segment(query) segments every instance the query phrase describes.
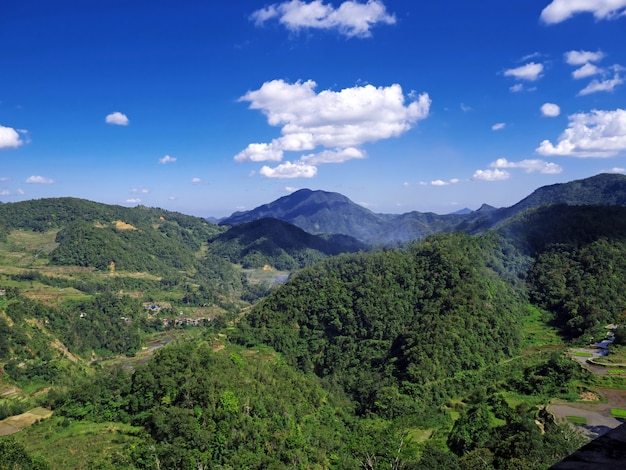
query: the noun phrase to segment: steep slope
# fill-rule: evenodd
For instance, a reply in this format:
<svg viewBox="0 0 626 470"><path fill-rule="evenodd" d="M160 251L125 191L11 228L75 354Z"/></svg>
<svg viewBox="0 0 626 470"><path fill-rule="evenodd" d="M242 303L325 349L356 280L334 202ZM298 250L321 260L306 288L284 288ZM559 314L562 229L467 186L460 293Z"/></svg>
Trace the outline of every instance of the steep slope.
<svg viewBox="0 0 626 470"><path fill-rule="evenodd" d="M344 235L334 235L326 237L311 234L291 224L277 219L267 218L262 218L257 220L236 225L211 240L208 249L210 253L228 258L231 262L241 264L245 267L261 267L268 265L283 270L291 270L298 269L329 256L345 252L353 252L367 248L364 244L351 237Z"/></svg>
<svg viewBox="0 0 626 470"><path fill-rule="evenodd" d="M393 250L334 257L299 272L286 284L256 306L239 324L243 338L253 337L283 353L291 363L342 385L358 402L362 412L394 413L425 406L432 396L426 384L444 381L458 373L476 370L507 357L519 348L519 320L522 310L518 296L487 267L485 252L488 241L460 234L436 235L405 250ZM404 395L419 396L419 406Z"/></svg>
<svg viewBox="0 0 626 470"><path fill-rule="evenodd" d="M302 189L268 204L266 204L247 212L238 212L220 222L220 225L232 225L245 222L249 222L260 218L269 217L285 221L297 226L310 233L317 234L340 234L349 235L359 239L368 241L373 239L385 227L386 218L354 203L349 199L341 194L323 191L314 191L307 189Z"/></svg>
<svg viewBox="0 0 626 470"><path fill-rule="evenodd" d="M604 206L626 206L626 175L618 174L608 174L604 173L589 178L563 183L540 187L528 196L512 206L489 211L483 214L475 213L456 227L469 233L477 233L499 225L509 219L529 209L554 204L559 204L575 206L593 205Z"/></svg>

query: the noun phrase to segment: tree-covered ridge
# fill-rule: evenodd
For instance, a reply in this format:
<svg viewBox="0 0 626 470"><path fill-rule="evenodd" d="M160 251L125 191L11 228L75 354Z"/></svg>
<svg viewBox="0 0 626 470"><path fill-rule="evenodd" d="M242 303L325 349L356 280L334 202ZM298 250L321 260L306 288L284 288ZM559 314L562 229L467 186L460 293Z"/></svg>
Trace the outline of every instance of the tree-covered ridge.
<svg viewBox="0 0 626 470"><path fill-rule="evenodd" d="M525 211L508 220L498 228L498 232L512 244L530 256L536 256L555 244L567 245L577 247L593 242L601 238L620 240L626 239L626 206L597 206L589 205L581 206L561 204L553 204Z"/></svg>
<svg viewBox="0 0 626 470"><path fill-rule="evenodd" d="M532 297L539 305L555 314L555 322L568 337L576 338L586 333L601 339L604 333L602 328L608 324L617 323L618 316L626 310L626 240L612 240L602 238L582 246L575 246L564 244L555 244L538 256L529 274L529 283Z"/></svg>
<svg viewBox="0 0 626 470"><path fill-rule="evenodd" d="M337 235L324 238L320 236L313 235L295 226L277 219L263 218L251 222L235 225L225 232L211 239L208 249L210 253L224 257L234 263L241 264L245 267L258 268L267 265L280 270L296 270L309 265L326 257L344 252L354 252L367 247L351 237Z"/></svg>
<svg viewBox="0 0 626 470"><path fill-rule="evenodd" d="M204 219L158 208L151 208L144 206L139 206L132 208L115 205L104 204L82 199L67 197L23 201L14 203L8 203L0 205L0 218L1 224L14 229L28 229L38 231L46 231L51 229L60 228L72 222L83 221L108 223L120 220L133 225L139 225L162 224L168 221L174 222L181 227L196 233L201 233L205 231L212 234L219 232L218 228Z"/></svg>
<svg viewBox="0 0 626 470"><path fill-rule="evenodd" d="M287 365L273 352L266 350L245 350L216 344L209 341L176 344L158 351L150 362L139 367L131 378L121 370L106 371L81 380L65 393L57 394L50 398L57 413L71 419L89 419L94 421L117 420L143 426L144 445L125 450L126 458L133 464L123 468L167 468L171 469L220 468L281 469L294 468L357 468L359 463L352 454L351 406L345 397L325 391L316 377L303 375Z"/></svg>
<svg viewBox="0 0 626 470"><path fill-rule="evenodd" d="M241 341L248 341L253 338L270 345L282 353L293 364L339 383L359 401L362 411L387 409L390 414L396 413L395 406L403 406L403 395L417 397L425 383L446 379L464 371L476 370L510 356L518 349L520 342L519 320L522 314L520 299L487 265L488 257L484 255L481 239L459 234L435 236L402 250L337 256L301 271L289 282L256 306L241 322Z"/></svg>
<svg viewBox="0 0 626 470"><path fill-rule="evenodd" d="M151 227L117 229L115 225L97 225L92 222L79 221L71 224L60 230L56 238L59 246L50 253L50 260L52 264L75 266L92 267L100 270L115 269L126 271L140 271L162 273L174 271L192 271L196 260L195 253L201 246L193 247L181 242L178 236L164 233Z"/></svg>

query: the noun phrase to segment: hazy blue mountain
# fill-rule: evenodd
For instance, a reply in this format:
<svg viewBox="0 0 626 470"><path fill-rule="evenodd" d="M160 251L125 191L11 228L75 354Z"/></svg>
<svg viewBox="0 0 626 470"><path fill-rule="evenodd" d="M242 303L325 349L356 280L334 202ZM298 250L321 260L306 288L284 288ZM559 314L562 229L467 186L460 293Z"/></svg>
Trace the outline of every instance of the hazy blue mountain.
<svg viewBox="0 0 626 470"><path fill-rule="evenodd" d="M594 177L541 187L515 205L504 208L496 208L486 204L474 211L465 210L444 215L414 211L402 214L378 214L360 206L341 194L323 191L304 189L249 211L235 213L221 221L220 225L233 225L266 217L274 218L288 222L314 234L333 233L348 235L368 243L394 244L422 238L430 234L460 230L470 233L478 233L501 224L508 219L529 209L554 204L577 205L626 205L626 176L619 174L600 174Z"/></svg>
<svg viewBox="0 0 626 470"><path fill-rule="evenodd" d="M387 218L383 215L377 214L353 202L342 194L317 190L303 189L247 212L237 212L220 222L220 225L233 225L268 217L286 221L310 233L317 234L340 234L349 235L361 240L370 241L387 226Z"/></svg>

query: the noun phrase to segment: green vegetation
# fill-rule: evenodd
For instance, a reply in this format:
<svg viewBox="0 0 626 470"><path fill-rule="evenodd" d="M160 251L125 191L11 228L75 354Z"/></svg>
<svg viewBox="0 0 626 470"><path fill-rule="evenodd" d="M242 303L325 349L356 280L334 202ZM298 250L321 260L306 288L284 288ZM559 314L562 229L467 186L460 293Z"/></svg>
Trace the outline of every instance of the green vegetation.
<svg viewBox="0 0 626 470"><path fill-rule="evenodd" d="M587 423L587 419L583 417L577 416L567 416L566 418L568 422L578 425L586 425Z"/></svg>
<svg viewBox="0 0 626 470"><path fill-rule="evenodd" d="M107 206L71 199L0 205L0 419L38 408L53 409L54 415L9 437L0 437L0 470L6 460L15 468L181 468L347 468L546 468L581 445L581 438L542 409L554 398L576 401L582 392L598 387L626 389L626 377L612 364L607 375L593 376L567 357L567 351L604 338L607 324L618 324L611 360L621 361L624 349L619 347L626 308L626 247L620 227L621 208L574 208L555 206L524 213L494 231L471 236L463 233L437 234L401 247L365 251L351 238L315 237L273 219L226 229L195 218L156 209ZM585 420L571 415L568 423L583 425ZM624 410L613 408L615 417L624 417ZM567 227L568 217L581 225Z"/></svg>
<svg viewBox="0 0 626 470"><path fill-rule="evenodd" d="M611 415L617 418L622 418L622 419L626 418L626 409L611 408Z"/></svg>

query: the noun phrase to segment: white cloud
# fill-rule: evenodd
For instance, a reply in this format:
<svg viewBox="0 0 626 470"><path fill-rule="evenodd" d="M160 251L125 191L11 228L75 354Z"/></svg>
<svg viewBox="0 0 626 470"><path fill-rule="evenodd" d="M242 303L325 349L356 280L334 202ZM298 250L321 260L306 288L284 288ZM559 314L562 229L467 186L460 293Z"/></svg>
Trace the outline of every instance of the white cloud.
<svg viewBox="0 0 626 470"><path fill-rule="evenodd" d="M274 168L271 168L267 166L263 166L260 171L260 174L268 178L311 178L315 176L317 172L317 167L300 162L293 163L288 161L282 164L281 164Z"/></svg>
<svg viewBox="0 0 626 470"><path fill-rule="evenodd" d="M608 171L608 172L613 173L626 173L626 168L619 167L615 167L609 170Z"/></svg>
<svg viewBox="0 0 626 470"><path fill-rule="evenodd" d="M548 117L556 117L560 115L560 108L557 104L551 103L544 103L541 107L541 112L543 116Z"/></svg>
<svg viewBox="0 0 626 470"><path fill-rule="evenodd" d="M494 170L477 170L473 175L472 179L476 180L485 181L500 181L505 180L510 178L510 173L504 170L496 169Z"/></svg>
<svg viewBox="0 0 626 470"><path fill-rule="evenodd" d="M171 155L166 155L158 160L162 164L164 164L176 162L177 159L174 157L169 156Z"/></svg>
<svg viewBox="0 0 626 470"><path fill-rule="evenodd" d="M286 192L288 193L292 193L298 190L298 188L290 186L286 186L285 189Z"/></svg>
<svg viewBox="0 0 626 470"><path fill-rule="evenodd" d="M626 4L626 0L553 0L541 13L541 20L548 24L555 24L566 20L578 13L592 13L596 20L611 19L625 14Z"/></svg>
<svg viewBox="0 0 626 470"><path fill-rule="evenodd" d="M574 66L587 64L591 62L596 62L602 60L605 56L604 52L598 51L596 52L580 50L580 51L573 50L567 52L564 54L566 62L570 65L574 65Z"/></svg>
<svg viewBox="0 0 626 470"><path fill-rule="evenodd" d="M24 142L21 140L19 131L13 128L0 125L0 150L4 149L15 148L21 146ZM25 134L25 131L20 132Z"/></svg>
<svg viewBox="0 0 626 470"><path fill-rule="evenodd" d="M201 178L197 177L193 177L195 178L192 178L191 182L193 183L191 184L198 184L202 181Z"/></svg>
<svg viewBox="0 0 626 470"><path fill-rule="evenodd" d="M371 37L371 28L378 23L394 24L396 20L394 15L387 14L385 5L379 0L368 0L365 4L350 0L343 2L337 9L331 4L324 4L323 0L314 0L308 3L300 0L292 0L278 4L274 4L256 11L250 17L258 27L272 19L278 18L278 21L291 31L297 31L308 28L315 29L334 29L348 37Z"/></svg>
<svg viewBox="0 0 626 470"><path fill-rule="evenodd" d="M136 194L148 194L150 191L148 189L144 188L133 188L131 191L131 193Z"/></svg>
<svg viewBox="0 0 626 470"><path fill-rule="evenodd" d="M25 195L25 193L20 187L17 191L18 194L21 195Z"/></svg>
<svg viewBox="0 0 626 470"><path fill-rule="evenodd" d="M528 159L517 162L510 162L504 158L500 158L489 165L492 168L518 168L522 169L527 173L531 173L538 172L544 174L558 174L562 172L563 168L557 164L538 159Z"/></svg>
<svg viewBox="0 0 626 470"><path fill-rule="evenodd" d="M585 78L602 73L602 69L591 63L587 63L572 72L573 79L580 79Z"/></svg>
<svg viewBox="0 0 626 470"><path fill-rule="evenodd" d="M124 202L131 204L138 204L142 202L141 199L137 198L132 198L128 199Z"/></svg>
<svg viewBox="0 0 626 470"><path fill-rule="evenodd" d="M587 86L578 93L579 96L582 96L598 92L606 91L607 92L612 92L616 87L624 82L623 78L616 73L612 79L600 80L595 79L590 82Z"/></svg>
<svg viewBox="0 0 626 470"><path fill-rule="evenodd" d="M365 153L361 150L353 147L348 147L348 148L336 150L327 150L314 154L307 155L300 158L300 161L313 165L317 165L327 163L340 163L352 159L360 159L365 157Z"/></svg>
<svg viewBox="0 0 626 470"><path fill-rule="evenodd" d="M613 111L594 110L589 113L579 113L568 116L570 126L560 135L556 146L547 140L542 141L536 152L542 155L551 156L598 157L611 157L623 154L626 150L626 109L617 109Z"/></svg>
<svg viewBox="0 0 626 470"><path fill-rule="evenodd" d="M235 161L240 162L250 161L254 162L265 161L281 161L283 157L283 151L280 147L279 143L275 141L269 144L265 143L251 143L244 150L240 152L234 157Z"/></svg>
<svg viewBox="0 0 626 470"><path fill-rule="evenodd" d="M339 163L351 159L366 157L364 151L358 147L363 144L398 136L412 128L416 122L428 116L431 100L425 92L406 103L402 88L397 84L386 87L358 86L337 91L327 90L315 93L316 83L310 80L291 84L280 79L264 83L258 90L247 92L240 100L250 102L249 109L259 109L266 115L270 126L281 126L281 136L268 143L251 143L233 158L239 162L281 161L285 152L300 152L313 150L322 147L321 151L303 156L300 161L275 168L264 167L262 174L269 177L287 177L294 174L309 177L317 173L310 168L323 163Z"/></svg>
<svg viewBox="0 0 626 470"><path fill-rule="evenodd" d="M10 191L6 189L4 189L0 191L0 196L8 196L10 195Z"/></svg>
<svg viewBox="0 0 626 470"><path fill-rule="evenodd" d="M439 179L440 180L435 180L430 182L430 185L435 186L444 186L458 183L460 180L457 178L453 178L447 181L446 181Z"/></svg>
<svg viewBox="0 0 626 470"><path fill-rule="evenodd" d="M129 124L129 120L127 116L124 114L120 112L113 112L115 113L108 114L105 119L106 124L125 126Z"/></svg>
<svg viewBox="0 0 626 470"><path fill-rule="evenodd" d="M25 183L32 184L53 184L55 181L52 179L46 177L40 176L29 176L25 181Z"/></svg>
<svg viewBox="0 0 626 470"><path fill-rule="evenodd" d="M509 89L510 91L514 93L520 92L524 90L523 84L519 83L518 83L514 85L512 85Z"/></svg>
<svg viewBox="0 0 626 470"><path fill-rule="evenodd" d="M534 81L538 80L540 78L544 68L543 64L539 63L531 62L519 67L506 70L504 73L505 76L511 76L519 80Z"/></svg>
<svg viewBox="0 0 626 470"><path fill-rule="evenodd" d="M506 127L506 123L504 123L500 122L502 123L497 123L493 125L492 125L491 129L494 131L496 131L504 129Z"/></svg>
<svg viewBox="0 0 626 470"><path fill-rule="evenodd" d="M10 181L10 178L8 177L0 177L0 182L5 182Z"/></svg>

